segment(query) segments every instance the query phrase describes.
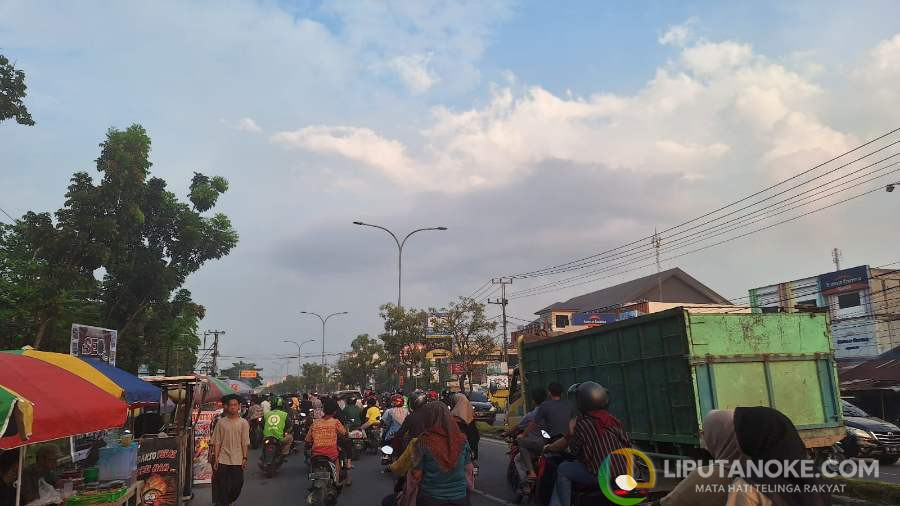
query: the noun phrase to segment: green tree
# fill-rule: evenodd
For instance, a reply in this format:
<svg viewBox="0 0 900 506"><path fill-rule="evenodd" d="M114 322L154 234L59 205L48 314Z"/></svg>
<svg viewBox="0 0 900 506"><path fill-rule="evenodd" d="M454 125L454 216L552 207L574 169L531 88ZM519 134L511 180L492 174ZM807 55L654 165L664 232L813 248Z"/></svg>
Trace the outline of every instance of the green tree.
<svg viewBox="0 0 900 506"><path fill-rule="evenodd" d="M380 315L384 321L384 332L378 336L383 343L383 347L386 354L385 367L395 375L410 378L413 369L419 366L425 355L425 340L428 317L425 311L413 308L398 307L389 303L381 306Z"/></svg>
<svg viewBox="0 0 900 506"><path fill-rule="evenodd" d="M469 383L469 391L473 390L471 378L476 362L484 361L496 348L497 344L493 336L497 323L486 319L484 310L485 306L476 302L472 298L461 298L456 302L451 302L447 311L441 311L445 316L434 319L434 329L437 333L450 336L453 344L452 356L454 361L462 364L464 375L460 379L460 388L464 388L464 377ZM431 313L439 312L432 308Z"/></svg>
<svg viewBox="0 0 900 506"><path fill-rule="evenodd" d="M360 334L351 343L351 351L343 356L337 363L338 378L340 383L360 388L366 388L374 379L374 374L377 367L384 363L385 359L384 349L376 339L370 338L368 334Z"/></svg>
<svg viewBox="0 0 900 506"><path fill-rule="evenodd" d="M262 368L258 368L255 363L254 363L240 361L236 363L232 363L232 367L220 370L220 374L229 378L230 379L244 382L255 388L259 387L263 382L263 377L259 374L262 370ZM257 376L254 378L241 378L239 373L243 370L253 370L257 372Z"/></svg>
<svg viewBox="0 0 900 506"><path fill-rule="evenodd" d="M0 54L0 122L5 120L14 118L18 124L33 126L34 122L29 112L23 102L26 95L27 87L25 83L25 75L23 71L16 68L4 55Z"/></svg>
<svg viewBox="0 0 900 506"><path fill-rule="evenodd" d="M322 365L313 362L302 363L302 376L300 382L302 391L307 392L312 392L318 390L325 392L335 385L328 384L331 379L324 374ZM323 377L327 383L323 384Z"/></svg>
<svg viewBox="0 0 900 506"><path fill-rule="evenodd" d="M14 323L3 339L30 342L37 348L64 350L68 336L53 336L75 321L118 330L117 366L135 371L142 362L166 362L159 355L162 350L178 350L196 354L196 323L203 315L202 307L190 300L190 292L172 295L188 277L209 261L226 255L235 247L238 237L225 214L208 214L228 185L224 179L196 173L191 181L188 202L181 202L162 179L150 177L150 138L141 126L133 125L124 131L110 129L95 165L103 177L96 183L85 171L73 174L64 205L55 215L29 213L0 234L0 279L2 314L13 314ZM186 355L177 368L194 367ZM93 273L102 267L105 274L99 283Z"/></svg>

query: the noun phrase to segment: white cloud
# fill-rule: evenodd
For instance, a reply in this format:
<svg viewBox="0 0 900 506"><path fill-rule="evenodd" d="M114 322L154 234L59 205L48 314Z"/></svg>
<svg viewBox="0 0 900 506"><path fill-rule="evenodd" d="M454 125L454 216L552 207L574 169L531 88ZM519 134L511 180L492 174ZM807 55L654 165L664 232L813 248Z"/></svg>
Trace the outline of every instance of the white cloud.
<svg viewBox="0 0 900 506"><path fill-rule="evenodd" d="M684 24L670 26L667 32L657 39L660 44L678 47L684 47L693 37L693 27L698 21L696 17L691 17Z"/></svg>
<svg viewBox="0 0 900 506"><path fill-rule="evenodd" d="M258 133L262 131L261 126L260 128L253 118L246 117L239 120L236 128L241 131L249 132L254 133Z"/></svg>
<svg viewBox="0 0 900 506"><path fill-rule="evenodd" d="M411 92L419 94L428 90L440 80L429 67L430 55L415 54L394 57L388 64L398 75L405 85Z"/></svg>
<svg viewBox="0 0 900 506"><path fill-rule="evenodd" d="M851 145L855 138L825 125L819 118L822 88L799 73L754 52L750 46L732 41L713 42L699 40L682 48L680 57L658 69L654 77L636 94L624 95L599 92L587 97L555 94L540 86L518 87L514 79L504 86L492 86L489 100L483 106L462 110L439 106L432 109L430 124L413 140L388 139L368 128L315 126L275 135L275 142L319 154L340 156L412 190L456 192L506 184L513 178L529 172L537 164L551 159L649 174L674 174L693 179L724 170L758 170L773 178L781 174L788 159L794 164L832 155Z"/></svg>

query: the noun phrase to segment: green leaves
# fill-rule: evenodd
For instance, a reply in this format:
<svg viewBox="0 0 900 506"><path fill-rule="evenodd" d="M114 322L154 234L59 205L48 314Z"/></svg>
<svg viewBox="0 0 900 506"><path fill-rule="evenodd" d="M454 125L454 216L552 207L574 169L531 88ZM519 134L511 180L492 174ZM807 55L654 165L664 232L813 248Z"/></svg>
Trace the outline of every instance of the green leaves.
<svg viewBox="0 0 900 506"><path fill-rule="evenodd" d="M18 69L4 56L0 53L0 122L9 119L15 119L17 123L24 125L32 126L35 124L29 112L23 102L26 95L27 87L25 83L25 75L23 71Z"/></svg>

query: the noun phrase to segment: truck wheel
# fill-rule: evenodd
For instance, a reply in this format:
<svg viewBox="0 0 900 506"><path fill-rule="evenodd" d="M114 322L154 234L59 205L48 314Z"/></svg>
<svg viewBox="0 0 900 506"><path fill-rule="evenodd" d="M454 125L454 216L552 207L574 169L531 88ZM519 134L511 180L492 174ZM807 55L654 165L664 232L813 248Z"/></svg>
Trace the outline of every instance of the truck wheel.
<svg viewBox="0 0 900 506"><path fill-rule="evenodd" d="M898 460L898 457L883 457L878 459L879 463L882 465L891 465L895 464Z"/></svg>

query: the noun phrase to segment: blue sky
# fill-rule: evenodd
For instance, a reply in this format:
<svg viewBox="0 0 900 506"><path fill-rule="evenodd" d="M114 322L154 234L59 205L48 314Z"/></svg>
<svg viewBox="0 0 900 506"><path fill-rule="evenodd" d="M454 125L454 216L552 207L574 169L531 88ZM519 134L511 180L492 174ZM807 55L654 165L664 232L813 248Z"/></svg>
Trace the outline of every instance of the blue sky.
<svg viewBox="0 0 900 506"><path fill-rule="evenodd" d="M487 278L553 264L636 239L788 176L900 124L896 104L900 97L900 9L895 2L760 2L742 5L717 2L255 2L251 1L78 3L0 0L0 50L28 73L29 106L38 126L0 125L0 206L13 214L58 208L71 172L91 168L106 129L141 122L153 136L153 171L182 194L194 169L229 178L232 190L220 201L242 235L236 252L192 277L188 286L208 309L206 325L229 330L225 346L233 355L254 353L260 344L278 353L283 338L316 337L319 324L299 317L297 310L352 312L334 325L328 351L342 351L354 334L378 332L377 305L394 298L395 257L388 237L349 225L356 218L402 230L441 224L450 231L411 239L405 258L405 300L419 306L439 306L478 287ZM849 264L899 261L894 246L872 238L897 229L897 199L871 198L765 234L674 262L728 297L742 294L751 287L828 270L830 247L841 247ZM511 313L525 317L545 304L647 272L634 272L512 303ZM259 361L281 372L284 361Z"/></svg>

